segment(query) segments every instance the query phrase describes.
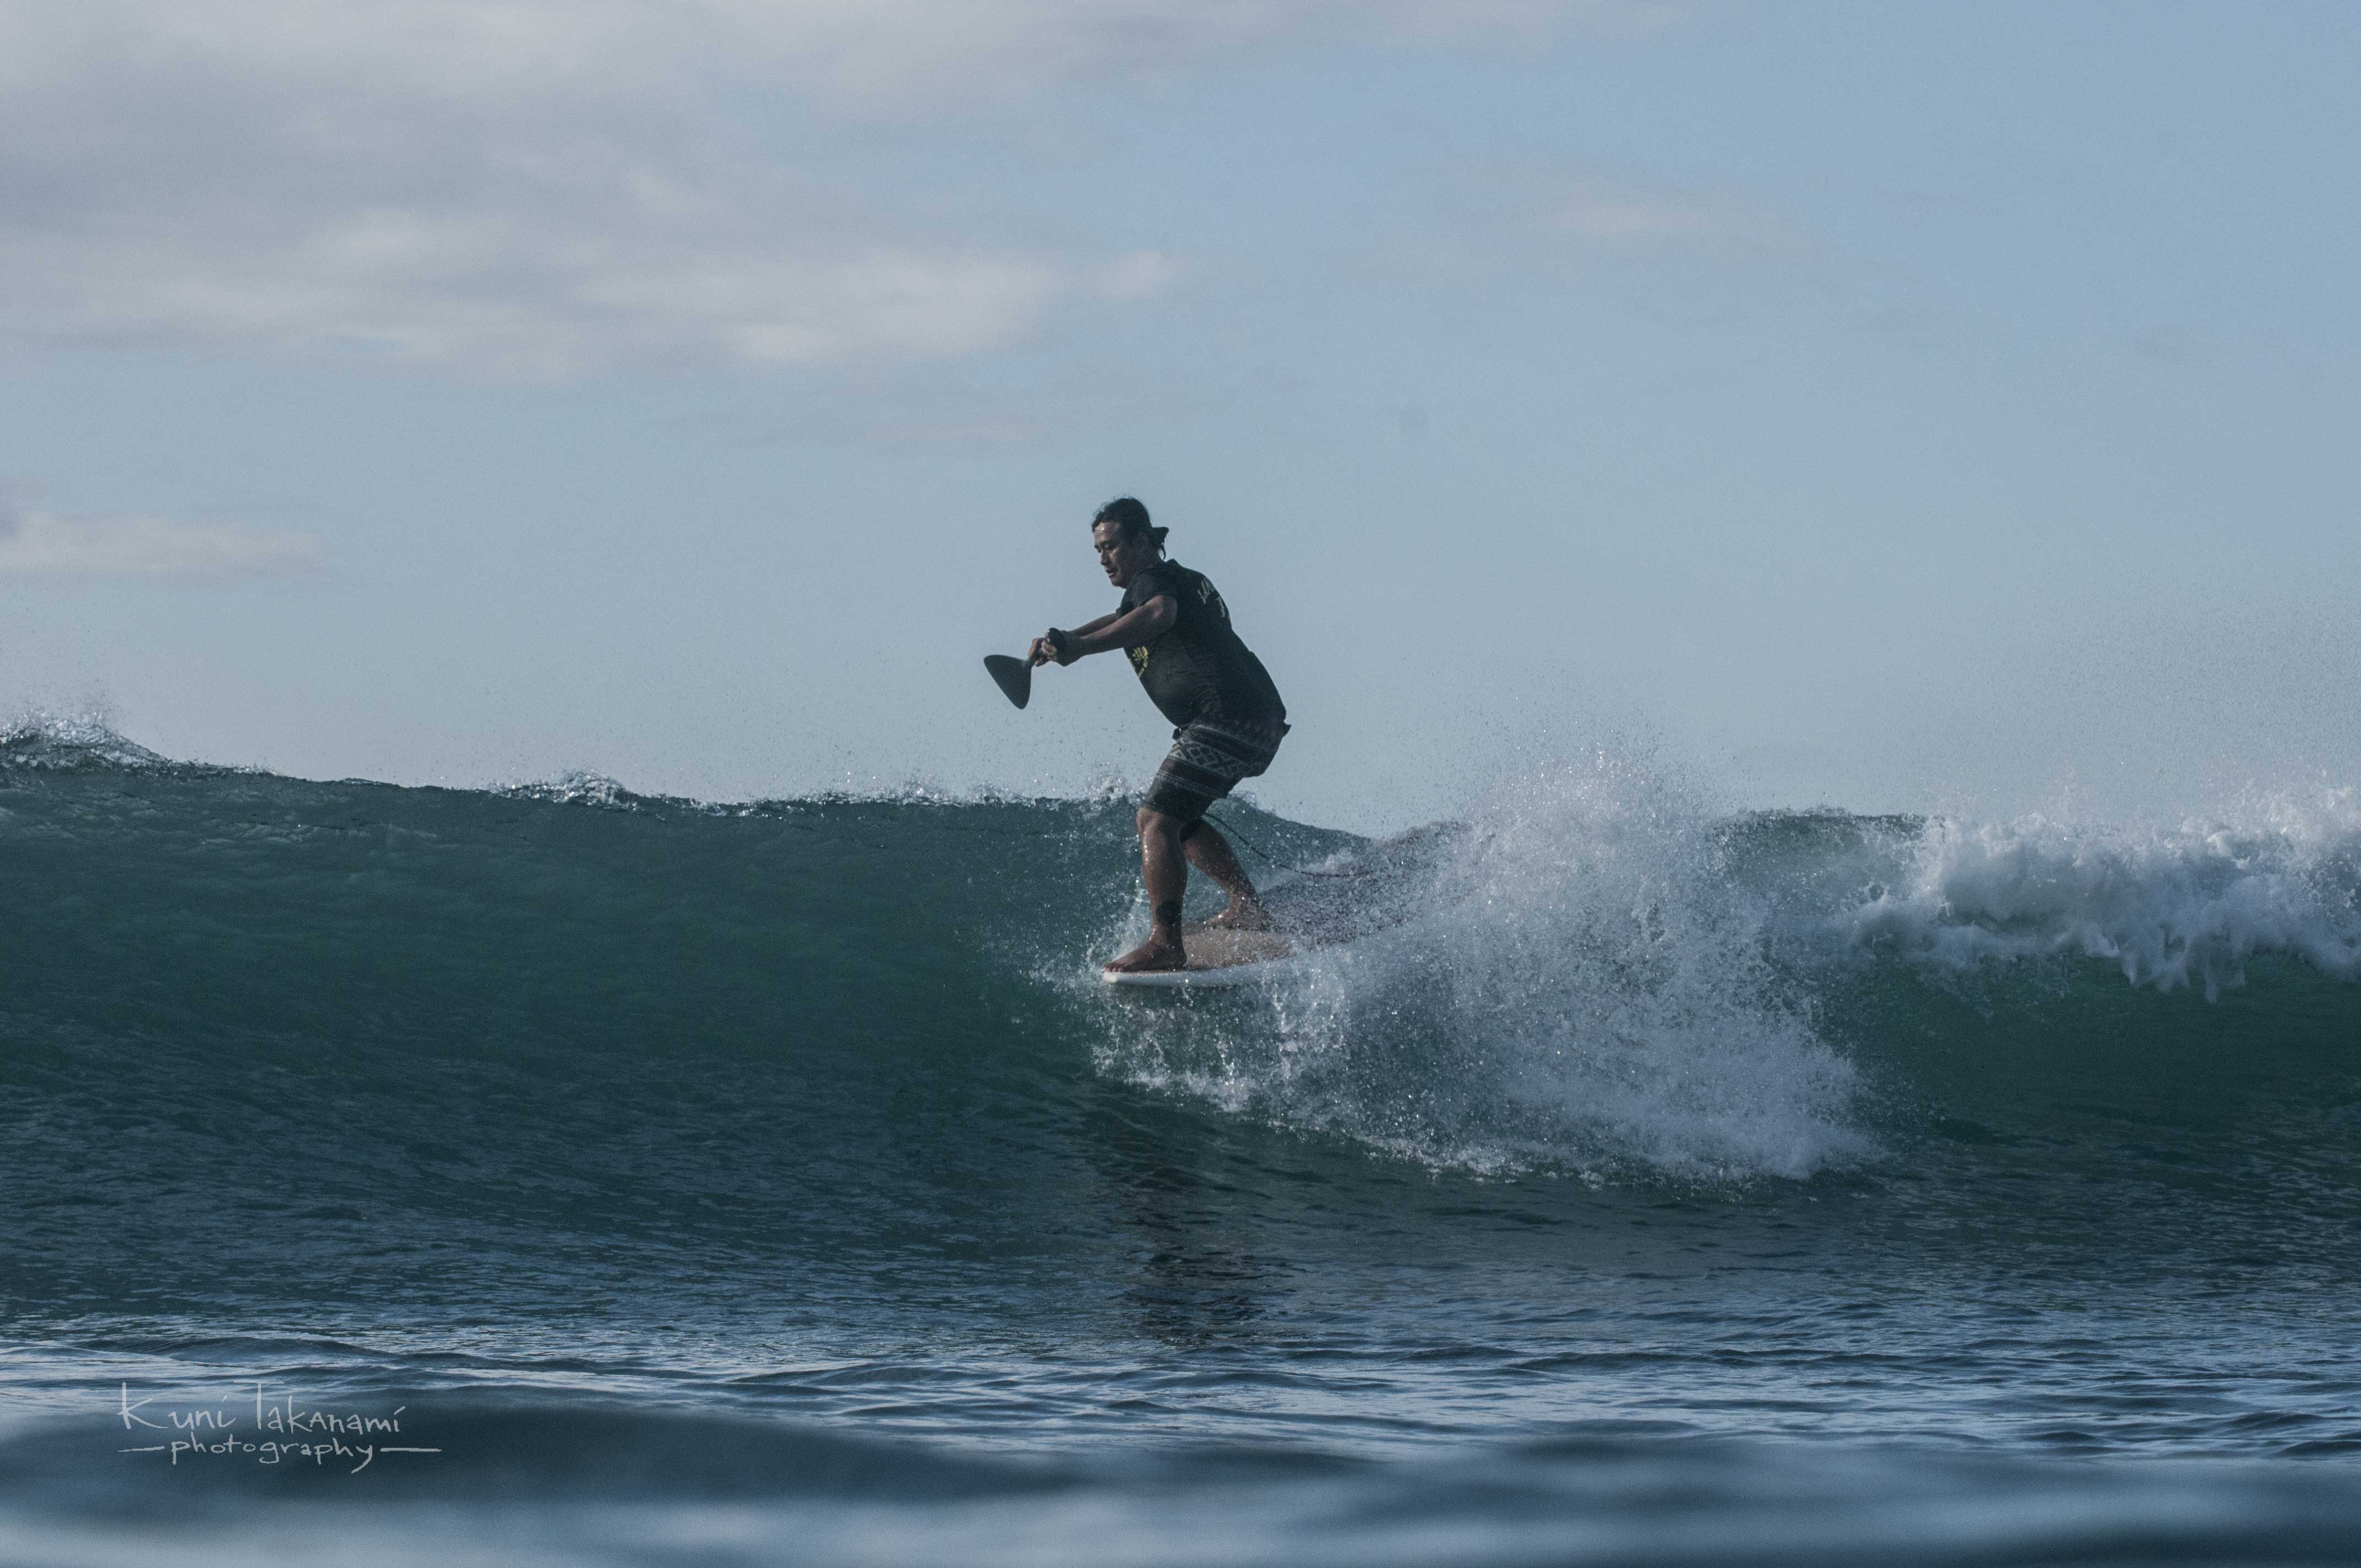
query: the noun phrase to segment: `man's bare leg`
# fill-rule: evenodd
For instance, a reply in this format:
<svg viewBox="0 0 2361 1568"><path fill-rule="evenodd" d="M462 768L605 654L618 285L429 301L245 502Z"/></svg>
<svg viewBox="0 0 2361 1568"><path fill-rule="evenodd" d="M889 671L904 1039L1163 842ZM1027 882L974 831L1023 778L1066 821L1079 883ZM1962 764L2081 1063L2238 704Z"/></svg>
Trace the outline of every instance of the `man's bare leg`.
<svg viewBox="0 0 2361 1568"><path fill-rule="evenodd" d="M1143 851L1143 875L1155 922L1148 940L1104 966L1111 971L1128 972L1176 970L1187 967L1181 931L1181 911L1188 871L1178 819L1143 806L1136 818Z"/></svg>
<svg viewBox="0 0 2361 1568"><path fill-rule="evenodd" d="M1267 930L1273 924L1248 875L1245 872L1224 837L1209 823L1202 819L1191 825L1181 839L1187 861L1217 883L1229 895L1228 906L1206 924L1245 930Z"/></svg>

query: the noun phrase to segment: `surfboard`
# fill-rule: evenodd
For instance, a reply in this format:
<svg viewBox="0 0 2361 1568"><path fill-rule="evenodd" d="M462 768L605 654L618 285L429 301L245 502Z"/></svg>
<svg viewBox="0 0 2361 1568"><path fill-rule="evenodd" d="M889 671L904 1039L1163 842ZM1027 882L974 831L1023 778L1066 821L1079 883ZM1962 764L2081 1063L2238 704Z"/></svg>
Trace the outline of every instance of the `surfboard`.
<svg viewBox="0 0 2361 1568"><path fill-rule="evenodd" d="M1187 969L1140 972L1099 971L1109 984L1156 989L1209 989L1246 984L1266 976L1283 962L1319 945L1295 941L1277 932L1232 930L1222 927L1183 927L1183 939L1189 960Z"/></svg>
<svg viewBox="0 0 2361 1568"><path fill-rule="evenodd" d="M1182 990L1243 986L1269 978L1317 951L1338 948L1435 912L1442 870L1459 851L1467 831L1458 824L1434 824L1382 840L1363 842L1316 869L1287 872L1262 894L1276 929L1251 933L1194 922L1182 927L1190 964L1184 970L1136 973L1100 973L1110 983L1126 987Z"/></svg>

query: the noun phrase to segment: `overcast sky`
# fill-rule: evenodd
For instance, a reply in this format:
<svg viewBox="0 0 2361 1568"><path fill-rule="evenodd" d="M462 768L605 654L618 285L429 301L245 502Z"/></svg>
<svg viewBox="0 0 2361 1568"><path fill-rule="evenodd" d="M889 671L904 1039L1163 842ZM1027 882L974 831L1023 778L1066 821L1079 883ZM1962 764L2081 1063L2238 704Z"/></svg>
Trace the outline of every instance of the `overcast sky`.
<svg viewBox="0 0 2361 1568"><path fill-rule="evenodd" d="M1604 739L1655 750L1743 804L2010 811L2067 801L2170 815L2240 789L2361 784L2361 532L2354 457L2361 422L2361 6L2330 3L1772 4L1664 0L411 0L387 6L273 0L0 1L0 704L82 710L167 754L315 773L478 784L594 769L638 788L729 797L926 781L1070 793L1151 772L1167 735L1120 660L1044 673L1024 714L1000 702L978 658L1112 607L1085 532L1098 502L1137 492L1225 595L1298 726L1260 798L1296 816L1373 828L1447 811L1466 776Z"/></svg>

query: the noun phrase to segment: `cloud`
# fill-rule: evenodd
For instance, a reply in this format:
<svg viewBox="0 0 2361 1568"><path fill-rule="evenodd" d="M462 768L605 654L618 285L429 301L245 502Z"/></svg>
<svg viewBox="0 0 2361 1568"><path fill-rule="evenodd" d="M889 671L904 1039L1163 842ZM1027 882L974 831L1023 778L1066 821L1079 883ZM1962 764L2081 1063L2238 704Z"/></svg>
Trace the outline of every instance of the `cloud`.
<svg viewBox="0 0 2361 1568"><path fill-rule="evenodd" d="M1078 259L1000 251L842 244L795 253L713 228L608 234L590 225L497 213L355 212L313 231L235 243L206 228L159 224L134 244L119 236L0 237L0 276L15 277L18 332L50 338L207 340L366 346L410 362L466 366L497 374L561 378L624 356L710 355L755 364L833 365L866 358L924 358L979 353L1021 340L1062 303L1144 299L1179 271L1177 262L1153 253Z"/></svg>
<svg viewBox="0 0 2361 1568"><path fill-rule="evenodd" d="M331 5L313 0L214 0L200 8L174 0L8 0L0 6L0 41L18 80L115 63L248 79L340 81L363 95L487 100L659 97L735 76L754 76L779 89L857 101L955 86L962 101L1081 76L1193 66L1289 43L1536 41L1579 24L1622 30L1663 25L1691 8L1674 0L407 0L401 5Z"/></svg>
<svg viewBox="0 0 2361 1568"><path fill-rule="evenodd" d="M1182 270L1182 260L1140 246L1053 247L951 228L920 202L895 201L862 126L890 120L941 121L1038 102L1050 86L1189 67L1279 47L1412 39L1521 42L1576 21L1646 14L1629 0L1503 0L1437 8L1420 0L405 0L401 5L333 5L312 0L0 0L0 334L50 339L345 346L493 374L563 377L631 356L703 356L766 367L959 357L1022 343L1062 313L1132 308L1155 297Z"/></svg>
<svg viewBox="0 0 2361 1568"><path fill-rule="evenodd" d="M99 577L201 580L300 574L318 567L324 555L317 540L306 534L257 531L226 525L186 523L154 518L72 518L38 511L20 511L0 500L0 577Z"/></svg>

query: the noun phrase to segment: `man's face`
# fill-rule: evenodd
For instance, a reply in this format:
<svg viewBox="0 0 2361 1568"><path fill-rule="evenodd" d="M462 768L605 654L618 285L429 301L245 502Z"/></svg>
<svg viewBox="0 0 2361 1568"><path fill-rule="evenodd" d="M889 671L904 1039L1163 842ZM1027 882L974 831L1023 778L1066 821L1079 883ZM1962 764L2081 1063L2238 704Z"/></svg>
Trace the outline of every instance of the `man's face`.
<svg viewBox="0 0 2361 1568"><path fill-rule="evenodd" d="M1093 543L1103 569L1113 585L1119 588L1126 587L1136 576L1153 562L1157 551L1147 532L1127 537L1123 534L1118 524L1108 521L1094 524L1093 530Z"/></svg>

